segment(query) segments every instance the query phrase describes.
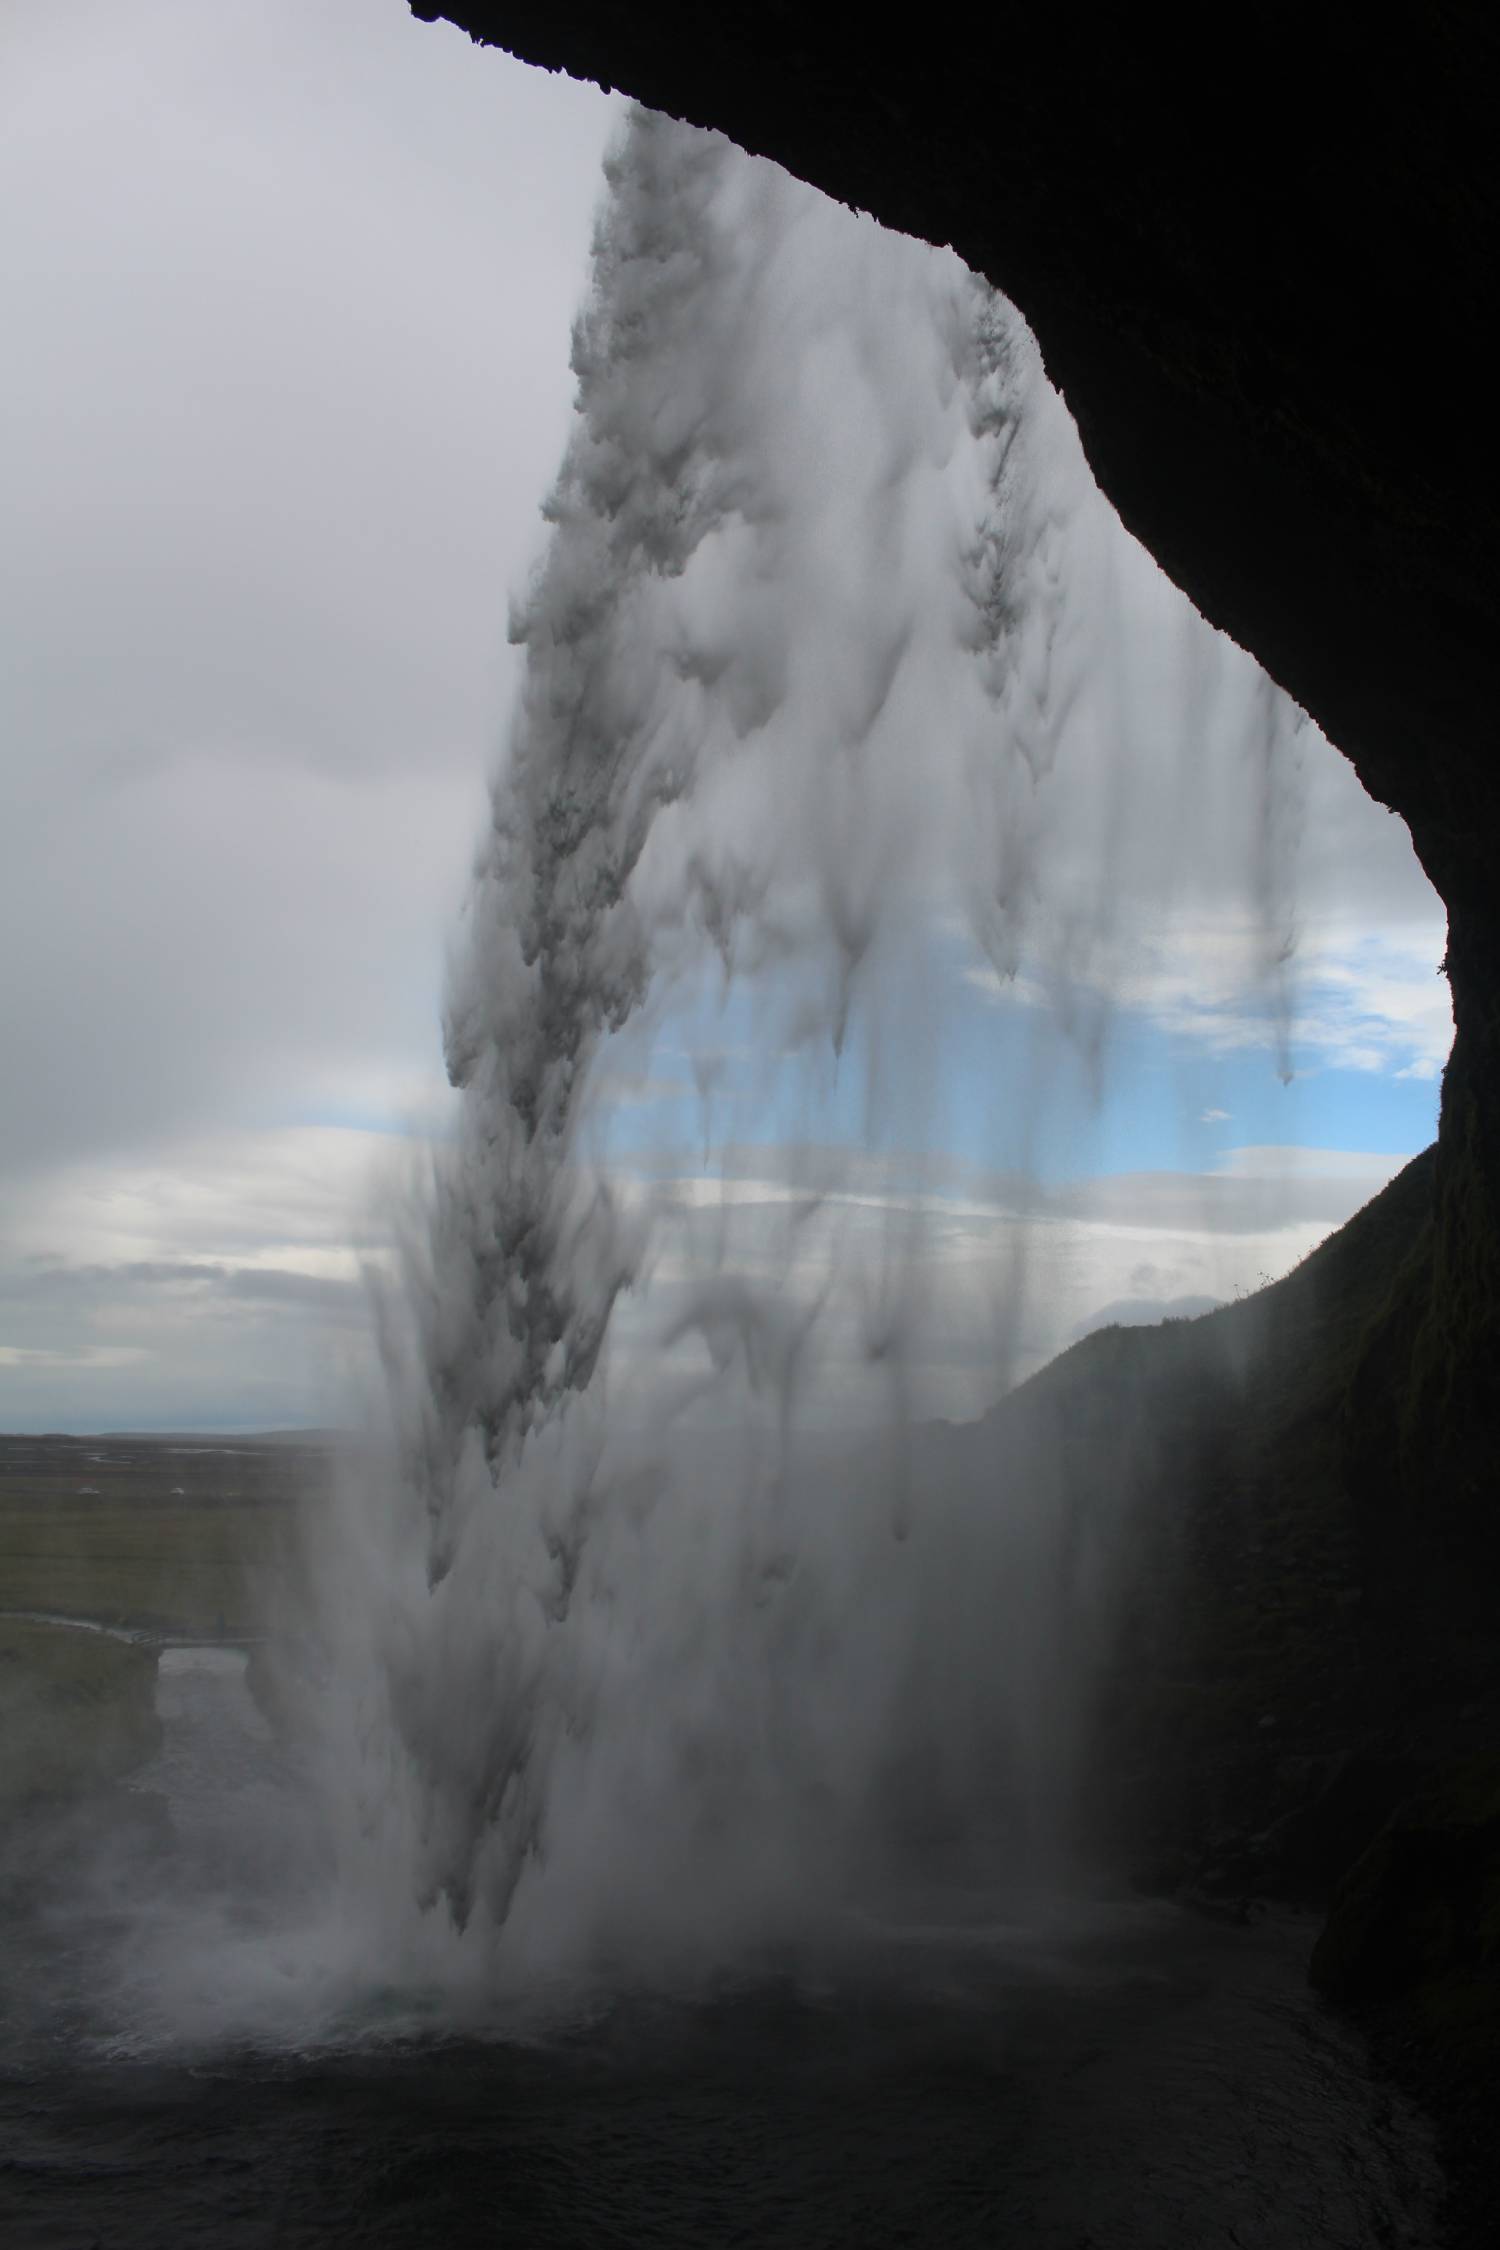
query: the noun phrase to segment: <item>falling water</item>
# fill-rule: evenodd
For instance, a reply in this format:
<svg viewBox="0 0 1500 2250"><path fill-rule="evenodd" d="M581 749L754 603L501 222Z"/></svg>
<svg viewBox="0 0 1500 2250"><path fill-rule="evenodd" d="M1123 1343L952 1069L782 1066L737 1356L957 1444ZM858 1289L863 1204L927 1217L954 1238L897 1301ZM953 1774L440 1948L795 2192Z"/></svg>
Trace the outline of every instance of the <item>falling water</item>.
<svg viewBox="0 0 1500 2250"><path fill-rule="evenodd" d="M459 1117L405 1223L398 1281L380 1292L390 1460L326 1519L314 1569L314 1702L340 1945L384 1965L471 1982L726 1964L869 1910L880 1885L958 1855L1016 1885L1058 1877L1090 1666L1105 1642L1117 1510L1064 1521L1043 1464L1005 1457L984 1425L936 1427L931 1373L956 1338L992 1398L1015 1373L1037 1234L990 1224L965 1201L978 1157L1022 1182L1036 1164L1056 1086L1103 1081L1113 996L1151 974L1138 902L1190 909L1233 877L1272 978L1291 937L1276 836L1301 717L1153 577L1091 485L1072 425L1017 314L950 256L880 231L721 140L638 112L610 160L589 299L575 331L576 424L546 510L551 542L512 624L525 672L455 961L445 1034ZM1221 801L1225 867L1183 863L1184 804L1196 791ZM1025 1035L976 1068L974 1006L1002 996Z"/></svg>

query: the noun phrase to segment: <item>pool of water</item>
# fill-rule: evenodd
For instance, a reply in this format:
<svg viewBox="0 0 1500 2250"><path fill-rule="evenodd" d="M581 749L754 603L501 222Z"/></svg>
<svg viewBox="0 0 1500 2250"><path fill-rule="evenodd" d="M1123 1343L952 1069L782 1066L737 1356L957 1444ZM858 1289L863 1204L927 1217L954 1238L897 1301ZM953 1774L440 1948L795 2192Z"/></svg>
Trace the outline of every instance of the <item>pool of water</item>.
<svg viewBox="0 0 1500 2250"><path fill-rule="evenodd" d="M39 2250L341 2245L650 2246L782 2245L832 2250L1015 2245L1018 2250L1306 2250L1437 2243L1440 2184L1423 2124L1372 2074L1358 2041L1307 1994L1302 1970L1312 1929L1292 1919L1229 1928L1139 1902L1014 1900L948 1880L863 1917L834 1949L675 1996L602 1995L524 2036L501 2022L457 2031L439 2010L419 2033L410 1999L371 1984L361 2007L317 2036L203 2032L175 2041L168 2019L133 2027L120 1999L161 1974L188 1890L269 1877L286 1851L285 1776L231 1653L174 1651L162 1659L163 1752L117 1818L114 1883L76 1878L97 1841L83 1817L45 1837L11 1838L0 1982L6 2017L0 2072L0 2241Z"/></svg>

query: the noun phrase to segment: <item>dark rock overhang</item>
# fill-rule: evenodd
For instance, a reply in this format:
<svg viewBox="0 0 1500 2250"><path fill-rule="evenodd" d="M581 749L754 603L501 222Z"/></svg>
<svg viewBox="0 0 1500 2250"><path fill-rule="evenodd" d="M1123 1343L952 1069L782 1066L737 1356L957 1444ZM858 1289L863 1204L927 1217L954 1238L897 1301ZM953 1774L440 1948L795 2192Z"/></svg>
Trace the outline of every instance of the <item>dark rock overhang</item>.
<svg viewBox="0 0 1500 2250"><path fill-rule="evenodd" d="M812 9L775 0L741 11L608 0L424 0L414 7L532 62L619 87L653 107L714 127L890 225L953 246L1025 311L1082 430L1096 473L1128 524L1208 616L1254 652L1354 760L1370 791L1406 814L1429 872L1452 905L1490 887L1475 855L1476 823L1493 835L1500 802L1491 756L1490 668L1500 609L1491 563L1496 520L1486 308L1496 293L1495 16L1471 4L1390 16L1352 6L1086 11L1008 7L930 17Z"/></svg>

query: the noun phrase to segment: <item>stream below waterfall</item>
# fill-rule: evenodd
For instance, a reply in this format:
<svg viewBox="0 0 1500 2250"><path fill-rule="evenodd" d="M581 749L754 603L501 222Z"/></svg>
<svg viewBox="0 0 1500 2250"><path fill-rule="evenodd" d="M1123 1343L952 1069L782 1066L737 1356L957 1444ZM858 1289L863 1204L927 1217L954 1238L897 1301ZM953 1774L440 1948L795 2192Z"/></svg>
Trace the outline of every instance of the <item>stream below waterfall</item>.
<svg viewBox="0 0 1500 2250"><path fill-rule="evenodd" d="M427 2024L386 1991L316 2035L208 2035L201 1978L190 2033L177 2038L143 2006L150 1979L166 1980L189 1900L233 1870L241 1889L268 1898L296 1855L295 1782L246 1690L242 1656L174 1649L161 1660L162 1750L127 1797L150 1816L119 1824L114 1881L77 1875L84 1839L53 1836L45 1879L25 1880L12 1836L3 1960L6 2031L0 2087L0 2240L32 2250L255 2250L310 2245L851 2245L1023 2245L1030 2250L1434 2244L1441 2187L1424 2126L1369 2069L1358 2042L1305 1991L1306 1921L1228 1928L1143 1902L1017 1900L950 1877L864 1918L827 1959L777 1965L709 1993L620 1997L539 2027ZM134 2025L119 2014L127 1990L142 2011Z"/></svg>

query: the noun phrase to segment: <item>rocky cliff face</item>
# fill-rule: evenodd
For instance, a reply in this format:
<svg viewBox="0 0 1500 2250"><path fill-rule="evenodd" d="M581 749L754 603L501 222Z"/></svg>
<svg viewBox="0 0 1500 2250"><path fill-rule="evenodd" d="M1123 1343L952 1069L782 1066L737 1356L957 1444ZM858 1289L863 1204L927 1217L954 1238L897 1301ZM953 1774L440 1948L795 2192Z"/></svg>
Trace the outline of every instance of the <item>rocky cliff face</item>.
<svg viewBox="0 0 1500 2250"><path fill-rule="evenodd" d="M1489 350L1500 249L1491 115L1500 29L1493 11L1459 0L1408 15L1270 4L1221 23L1194 9L1075 11L997 6L942 23L807 9L772 0L751 12L604 0L414 0L415 14L447 19L529 61L620 87L653 107L714 127L890 225L954 247L1023 308L1079 423L1096 473L1125 520L1206 615L1252 651L1350 756L1371 793L1401 813L1448 909L1457 1041L1445 1084L1430 1226L1408 1252L1357 1382L1362 1430L1353 1440L1371 1540L1402 1548L1414 1602L1463 1600L1469 1641L1489 1645L1499 1557L1491 1464L1500 1416L1500 881L1500 791L1490 679L1500 620Z"/></svg>

